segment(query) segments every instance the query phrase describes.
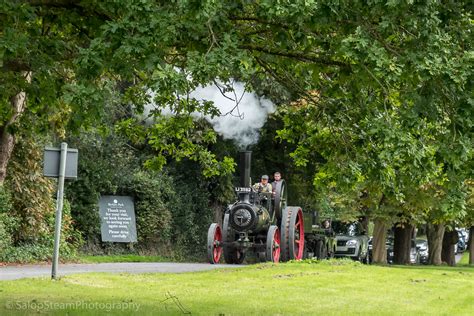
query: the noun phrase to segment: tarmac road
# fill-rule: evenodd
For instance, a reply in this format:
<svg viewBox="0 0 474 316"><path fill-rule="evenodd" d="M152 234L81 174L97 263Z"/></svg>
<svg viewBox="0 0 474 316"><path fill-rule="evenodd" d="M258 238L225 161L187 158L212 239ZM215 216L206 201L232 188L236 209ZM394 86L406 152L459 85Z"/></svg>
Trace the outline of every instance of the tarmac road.
<svg viewBox="0 0 474 316"><path fill-rule="evenodd" d="M214 265L203 263L155 263L147 262L145 263L110 263L88 264L60 264L58 267L58 275L63 276L69 274L96 272L127 273L180 273L210 270L220 268L230 268L239 266L237 265L230 265L220 264ZM11 280L35 277L51 277L51 265L20 265L18 266L6 266L0 267L0 280Z"/></svg>
<svg viewBox="0 0 474 316"><path fill-rule="evenodd" d="M60 264L58 268L58 275L61 276L69 274L95 272L126 273L178 273L202 271L210 270L220 268L229 268L243 266L241 265L229 265L221 264L213 265L205 263L153 263L148 262L144 263L110 263L88 264ZM18 265L16 266L0 266L0 280L11 280L35 277L51 277L51 265ZM463 254L459 254L455 256L458 263Z"/></svg>

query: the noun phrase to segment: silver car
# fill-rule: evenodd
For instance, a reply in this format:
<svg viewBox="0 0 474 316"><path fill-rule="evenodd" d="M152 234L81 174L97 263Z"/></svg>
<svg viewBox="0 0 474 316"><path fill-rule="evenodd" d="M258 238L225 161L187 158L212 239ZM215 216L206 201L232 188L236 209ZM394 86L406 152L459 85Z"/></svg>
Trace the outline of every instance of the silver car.
<svg viewBox="0 0 474 316"><path fill-rule="evenodd" d="M333 222L333 228L336 234L336 248L335 257L349 257L358 261L365 263L369 263L369 253L368 244L369 238L366 232L362 227L362 225L358 222L351 222L347 223L339 222Z"/></svg>

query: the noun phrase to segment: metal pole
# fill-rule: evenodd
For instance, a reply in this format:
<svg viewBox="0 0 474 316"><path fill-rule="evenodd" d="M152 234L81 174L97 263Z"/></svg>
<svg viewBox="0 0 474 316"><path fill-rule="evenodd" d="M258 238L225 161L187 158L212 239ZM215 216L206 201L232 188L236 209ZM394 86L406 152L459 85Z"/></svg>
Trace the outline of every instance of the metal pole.
<svg viewBox="0 0 474 316"><path fill-rule="evenodd" d="M62 142L61 145L60 161L58 182L58 186L56 206L55 230L54 249L52 267L52 279L56 279L57 275L57 270L59 258L60 235L61 229L61 224L63 204L64 183L66 166L67 150L67 143Z"/></svg>

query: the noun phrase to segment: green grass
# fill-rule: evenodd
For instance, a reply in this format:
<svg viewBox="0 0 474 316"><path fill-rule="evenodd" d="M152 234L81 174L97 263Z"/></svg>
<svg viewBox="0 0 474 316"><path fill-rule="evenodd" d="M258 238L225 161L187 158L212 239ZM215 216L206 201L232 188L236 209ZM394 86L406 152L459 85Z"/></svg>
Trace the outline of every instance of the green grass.
<svg viewBox="0 0 474 316"><path fill-rule="evenodd" d="M467 251L466 250L463 254L463 255L461 259L458 264L459 265L464 265L468 266L469 264L469 252Z"/></svg>
<svg viewBox="0 0 474 316"><path fill-rule="evenodd" d="M82 255L77 258L77 262L84 263L102 263L125 262L172 262L172 259L159 256L151 256L129 255L102 255L96 256L86 255Z"/></svg>
<svg viewBox="0 0 474 316"><path fill-rule="evenodd" d="M136 309L121 310L117 307L138 307L138 312L143 315L172 314L179 315L187 311L195 315L412 315L471 315L474 308L474 267L366 266L355 262L335 260L315 263L258 264L239 268L180 274L113 274L97 273L69 275L56 282L43 278L0 282L0 315L21 314L28 315L38 311L43 314L63 315L68 311L75 315L102 315L109 309L115 314L136 314Z"/></svg>

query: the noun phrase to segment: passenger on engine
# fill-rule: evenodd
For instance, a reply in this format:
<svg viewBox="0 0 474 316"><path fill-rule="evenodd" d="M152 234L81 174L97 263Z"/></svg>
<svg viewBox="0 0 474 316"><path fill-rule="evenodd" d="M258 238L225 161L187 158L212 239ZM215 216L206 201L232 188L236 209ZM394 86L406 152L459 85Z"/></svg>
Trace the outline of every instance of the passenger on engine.
<svg viewBox="0 0 474 316"><path fill-rule="evenodd" d="M322 223L322 225L323 229L327 229L327 230L331 228L330 225L330 221L328 220L324 220Z"/></svg>
<svg viewBox="0 0 474 316"><path fill-rule="evenodd" d="M271 183L273 192L273 196L277 195L276 194L276 191L279 184L282 180L281 177L281 173L277 171L277 172L274 173L274 181Z"/></svg>
<svg viewBox="0 0 474 316"><path fill-rule="evenodd" d="M268 182L269 178L268 175L263 175L261 178L261 182L257 183L254 184L253 187L254 190L261 193L272 193L272 185L269 183Z"/></svg>

